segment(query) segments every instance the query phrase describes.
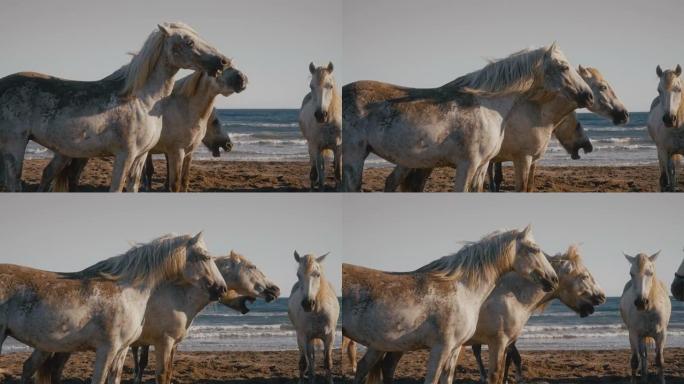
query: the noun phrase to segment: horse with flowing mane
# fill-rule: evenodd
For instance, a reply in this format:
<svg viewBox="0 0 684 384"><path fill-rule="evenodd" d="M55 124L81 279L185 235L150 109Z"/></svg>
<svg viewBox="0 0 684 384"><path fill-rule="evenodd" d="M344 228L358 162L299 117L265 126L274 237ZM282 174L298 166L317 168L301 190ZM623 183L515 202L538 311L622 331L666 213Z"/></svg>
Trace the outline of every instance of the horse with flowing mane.
<svg viewBox="0 0 684 384"><path fill-rule="evenodd" d="M114 156L114 163L110 191L122 191L127 182L128 191L137 191L141 171L148 151L157 143L161 132L161 100L170 94L175 74L182 68L204 71L214 77L231 64L229 60L201 38L193 29L182 23L164 23L151 33L139 51L128 64L100 81L72 81L32 72L17 73L0 79L0 152L4 178L1 182L10 191L20 191L24 155L28 141L33 140L67 159ZM57 173L69 163L66 159L55 166Z"/></svg>
<svg viewBox="0 0 684 384"><path fill-rule="evenodd" d="M346 191L361 191L363 167L366 157L372 152L388 161L406 168L430 168L446 166L457 168L453 189L458 192L482 188L488 164L499 151L504 135L504 119L516 104L533 97L548 98L561 95L573 101L580 107L590 106L594 100L591 90L555 43L550 46L517 52L503 59L490 62L482 69L460 77L438 88L424 89L409 88L373 81L359 81L343 86L343 147L344 157L343 186Z"/></svg>
<svg viewBox="0 0 684 384"><path fill-rule="evenodd" d="M29 346L48 353L36 355L36 359L47 359L51 353L85 351L90 350L96 352L92 379L92 383L101 384L108 378L114 382L119 382L125 357L130 345L137 340L143 330L144 316L149 299L157 288L168 281L197 287L216 299L226 292L226 285L216 265L206 249L201 233L193 237L189 235L165 235L146 244L136 245L124 254L101 261L79 272L67 273L56 273L8 264L0 265L0 347L8 335ZM30 363L37 367L45 361L34 360Z"/></svg>
<svg viewBox="0 0 684 384"><path fill-rule="evenodd" d="M386 352L400 352L423 349L430 349L425 384L436 384L444 373L449 374L448 363L458 357L462 346L475 332L481 306L501 276L511 271L516 271L529 280L542 287L545 292L552 292L558 284L558 277L534 239L529 226L522 231L516 230L492 233L475 242L465 246L455 254L440 258L412 272L385 272L343 263L343 302L342 306L343 334L368 348L367 352L358 364L354 383L359 384L368 373L369 369L377 364Z"/></svg>

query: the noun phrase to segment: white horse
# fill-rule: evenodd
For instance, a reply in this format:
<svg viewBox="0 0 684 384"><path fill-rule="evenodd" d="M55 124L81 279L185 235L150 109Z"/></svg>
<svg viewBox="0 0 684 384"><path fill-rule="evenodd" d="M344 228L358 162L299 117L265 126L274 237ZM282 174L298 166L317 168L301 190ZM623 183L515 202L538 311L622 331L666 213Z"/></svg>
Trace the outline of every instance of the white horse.
<svg viewBox="0 0 684 384"><path fill-rule="evenodd" d="M385 272L351 265L343 263L343 335L369 348L358 365L354 383L359 384L370 368L377 364L385 352L401 352L422 349L430 349L425 384L436 384L452 360L456 361L462 346L475 332L481 306L501 276L510 271L516 271L526 278L537 283L547 292L553 291L558 284L558 277L542 252L533 239L529 225L524 231L515 230L491 233L478 242L467 245L455 254L436 260L413 272L397 273Z"/></svg>
<svg viewBox="0 0 684 384"><path fill-rule="evenodd" d="M681 66L677 65L674 70L662 70L658 65L656 71L659 79L658 91L659 95L652 102L647 124L649 133L657 148L660 171L660 185L661 191L675 191L677 187L677 181L675 163L675 155L684 155L684 98L682 98L682 89L684 85L680 76L682 72Z"/></svg>
<svg viewBox="0 0 684 384"><path fill-rule="evenodd" d="M326 382L332 384L332 351L340 308L337 296L331 283L325 278L321 264L327 255L327 253L317 258L313 255L309 254L302 257L295 250L294 255L295 260L298 264L297 276L298 280L293 287L288 302L288 315L297 332L297 341L300 353L299 367L300 383L304 381L305 373L308 369L309 383L315 383L315 350L314 341L318 339L322 340L324 345L324 365L326 372Z"/></svg>
<svg viewBox="0 0 684 384"><path fill-rule="evenodd" d="M481 188L489 161L499 152L504 134L504 120L515 104L532 97L547 98L560 94L584 107L593 104L592 91L570 64L559 48L554 44L549 47L521 51L501 60L491 62L482 69L463 76L441 87L430 89L415 89L371 81L360 81L343 86L343 106L344 190L360 192L364 162L370 151L388 161L407 168L430 168L448 166L457 168L454 191L467 191L473 187Z"/></svg>
<svg viewBox="0 0 684 384"><path fill-rule="evenodd" d="M143 374L147 364L149 348L150 344L155 347L156 365L156 383L171 383L173 360L177 346L187 335L187 331L197 314L215 299L203 289L190 285L167 282L158 287L154 292L145 311L145 319L142 332L137 341L132 345L135 364L135 383L141 383ZM250 310L245 306L245 301L254 301L258 296L269 302L275 300L280 294L280 289L253 264L243 256L232 251L228 256L218 257L214 260L226 284L228 291L218 299L220 303L245 313ZM33 375L33 371L38 368L38 383L58 383L60 374L69 356L63 353L58 356L52 356L47 352L36 350L25 365L22 376L26 381ZM36 367L31 364L32 361L46 361L41 367ZM46 360L46 356L35 356L46 352L52 360ZM141 346L143 350L139 356L138 351Z"/></svg>
<svg viewBox="0 0 684 384"><path fill-rule="evenodd" d="M193 153L205 137L212 116L214 100L220 94L226 97L243 91L247 84L247 77L240 71L232 67L224 69L218 77L209 76L204 71L197 71L175 82L172 93L161 102L162 120L162 130L157 142L149 152L151 154L165 154L167 161L168 188L173 192L187 191L189 182L189 171ZM57 154L44 170L39 190L44 191L48 190L54 176L59 172L56 186L65 186L67 178L73 177L77 180L70 180L69 184L77 183L81 172L87 163L87 159L75 162L69 158ZM152 158L148 155L146 167L152 167ZM148 176L146 182L152 183ZM79 168L73 171L72 167Z"/></svg>
<svg viewBox="0 0 684 384"><path fill-rule="evenodd" d="M159 101L171 93L173 77L181 67L205 72L214 77L229 64L229 60L201 38L189 27L181 23L165 23L152 33L130 63L102 80L89 82L65 80L41 74L27 72L14 74L0 79L0 151L3 161L5 185L10 191L21 191L21 176L26 145L30 139L67 158L115 157L110 191L122 191L128 174L133 176L128 182L129 191L137 190L140 175L147 153L158 141L161 130L161 110Z"/></svg>
<svg viewBox="0 0 684 384"><path fill-rule="evenodd" d="M675 273L675 276L671 286L671 293L676 299L680 301L684 301L684 259Z"/></svg>
<svg viewBox="0 0 684 384"><path fill-rule="evenodd" d="M312 61L309 66L311 76L310 87L311 91L304 97L299 116L299 124L302 134L307 139L311 166L310 179L312 192L317 188L323 192L325 181L325 165L324 152L329 150L333 152L336 190L341 183L342 153L341 149L342 111L342 101L332 73L334 68L331 62L325 67L316 67Z"/></svg>
<svg viewBox="0 0 684 384"><path fill-rule="evenodd" d="M169 281L199 286L216 298L226 293L226 285L216 265L206 249L201 234L194 237L187 235L178 236L166 235L146 244L137 245L124 254L107 259L77 273L54 273L20 266L3 264L0 269L0 346L8 335L36 349L50 353L91 350L96 352L92 383L101 384L108 378L110 383L119 383L127 348L137 340L142 331L146 308L150 297L156 288ZM32 361L33 366L40 366L43 361ZM48 358L49 353L36 356Z"/></svg>
<svg viewBox="0 0 684 384"><path fill-rule="evenodd" d="M655 261L659 252L649 256L643 253L634 256L624 255L631 264L630 273L631 278L625 286L620 303L620 313L629 333L629 337L632 354L631 359L631 382L635 384L637 368L641 367L641 383L648 383L648 365L646 341L650 338L655 340L656 353L655 362L658 371L659 383L664 384L664 359L663 352L666 341L666 334L671 312L671 302L665 286L655 275Z"/></svg>
<svg viewBox="0 0 684 384"><path fill-rule="evenodd" d="M553 292L545 292L536 284L515 272L508 273L501 278L492 292L481 307L475 334L468 341L465 345L472 345L480 370L481 381L493 384L505 382L509 361L507 358L504 369L504 358L506 350L516 362L518 375L517 382L523 382L519 355L514 343L522 332L524 326L535 311L542 309L554 299L558 299L582 317L588 316L594 312L594 306L605 303L605 294L583 263L576 247L571 245L564 255L546 256L559 278L559 285ZM375 382L381 371L384 383L391 383L394 372L402 353L393 352L384 358L382 364L377 364L369 374L368 384ZM481 357L481 344L489 345L489 380ZM456 361L452 361L449 367L448 376L453 378L453 371L456 367Z"/></svg>
<svg viewBox="0 0 684 384"><path fill-rule="evenodd" d="M514 162L515 178L515 190L519 192L532 190L536 165L546 151L552 135L557 132L563 135L571 134L576 137L580 132L576 132L577 125L567 119L580 106L576 101L559 94L554 97L549 97L545 94L537 95L533 93L527 98L516 103L504 120L504 137L499 151L491 161L497 164L496 168L500 169L499 163L509 161ZM611 119L615 125L624 124L628 121L629 114L611 86L597 69L580 65L577 72L590 88L595 102L586 108L598 115ZM571 149L566 146L572 137L565 136L559 139L574 159L579 157L578 150L583 147L585 154L593 149L588 139L576 142L582 147L573 146ZM393 173L394 178L408 178L419 187L424 186L425 182L398 166ZM501 175L493 176L490 171L490 183L495 191L499 189ZM432 170L419 170L411 172L422 174L425 179ZM394 180L394 185L401 183ZM406 188L415 191L417 188Z"/></svg>

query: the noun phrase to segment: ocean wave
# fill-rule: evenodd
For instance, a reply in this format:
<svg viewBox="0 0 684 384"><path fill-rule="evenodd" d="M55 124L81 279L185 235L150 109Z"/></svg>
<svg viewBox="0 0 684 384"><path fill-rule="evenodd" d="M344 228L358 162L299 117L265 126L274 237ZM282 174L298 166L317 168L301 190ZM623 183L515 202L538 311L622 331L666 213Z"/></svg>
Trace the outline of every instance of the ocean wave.
<svg viewBox="0 0 684 384"><path fill-rule="evenodd" d="M281 317L289 315L285 311L281 312L259 312L251 311L246 314L241 314L237 312L231 313L220 313L204 312L198 316L198 318L209 317L223 318L226 317L234 318L251 317Z"/></svg>
<svg viewBox="0 0 684 384"><path fill-rule="evenodd" d="M592 132L645 132L648 128L645 126L622 127L618 126L598 126L596 127L592 126L588 126L584 123L583 127L585 131Z"/></svg>
<svg viewBox="0 0 684 384"><path fill-rule="evenodd" d="M244 145L269 145L273 146L280 145L280 146L287 145L298 145L300 146L308 144L307 143L306 139L258 139L256 140L233 140L233 144L237 146Z"/></svg>
<svg viewBox="0 0 684 384"><path fill-rule="evenodd" d="M279 123L253 122L248 121L225 121L221 123L221 127L230 128L243 127L266 128L299 128L299 122Z"/></svg>

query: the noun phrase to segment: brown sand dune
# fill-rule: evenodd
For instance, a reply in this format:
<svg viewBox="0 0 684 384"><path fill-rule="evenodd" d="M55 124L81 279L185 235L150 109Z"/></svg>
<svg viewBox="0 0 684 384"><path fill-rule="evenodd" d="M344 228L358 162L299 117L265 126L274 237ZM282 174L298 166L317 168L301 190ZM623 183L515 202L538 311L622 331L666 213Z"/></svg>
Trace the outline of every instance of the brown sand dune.
<svg viewBox="0 0 684 384"><path fill-rule="evenodd" d="M301 192L309 190L309 165L305 162L263 162L211 161L193 161L190 186L191 192ZM659 172L657 166L630 166L618 167L593 166L589 167L538 167L535 190L545 192L657 192ZM80 191L107 191L111 170L111 162L106 160L93 160L89 164L82 178ZM454 169L443 168L435 171L427 185L427 191L434 192L452 191ZM364 191L383 191L385 177L390 173L391 168L367 168L364 172ZM25 191L35 191L43 168L48 160L27 160L24 169ZM156 172L154 177L153 191L163 191L163 176L166 172L165 161L155 161ZM505 167L505 191L511 191L513 187L512 167ZM333 187L332 169L328 169L327 187L330 192ZM679 189L684 191L684 177L680 177Z"/></svg>
<svg viewBox="0 0 684 384"><path fill-rule="evenodd" d="M258 383L277 384L298 382L298 353L293 351L278 352L178 352L176 360L173 381L177 383L246 383ZM629 350L613 351L559 351L523 352L524 373L528 383L629 383ZM427 352L413 352L404 356L398 369L395 384L418 384L423 382ZM64 375L65 383L88 383L91 370L93 353L76 354L67 366ZM665 350L666 379L669 384L684 384L684 348L671 348ZM7 371L0 378L2 383L19 383L22 363L28 357L28 353L13 353L0 356L0 366ZM477 383L478 373L472 354L468 348L461 358L456 378L458 383ZM335 383L351 383L351 373L346 369L346 376L342 380L339 361L340 351L335 350ZM150 353L150 363L144 377L146 383L154 383L154 356ZM123 378L125 382L131 382L132 362L128 358ZM316 358L320 362L322 356L319 352ZM324 377L319 377L317 382L322 382Z"/></svg>

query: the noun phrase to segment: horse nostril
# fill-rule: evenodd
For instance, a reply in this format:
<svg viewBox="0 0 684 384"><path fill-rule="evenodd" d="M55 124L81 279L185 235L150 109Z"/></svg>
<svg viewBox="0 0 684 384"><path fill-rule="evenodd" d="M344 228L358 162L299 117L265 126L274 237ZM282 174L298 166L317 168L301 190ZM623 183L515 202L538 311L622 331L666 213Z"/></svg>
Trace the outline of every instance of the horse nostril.
<svg viewBox="0 0 684 384"><path fill-rule="evenodd" d="M225 58L221 58L220 61L221 65L225 67L226 66L228 66L230 62Z"/></svg>

